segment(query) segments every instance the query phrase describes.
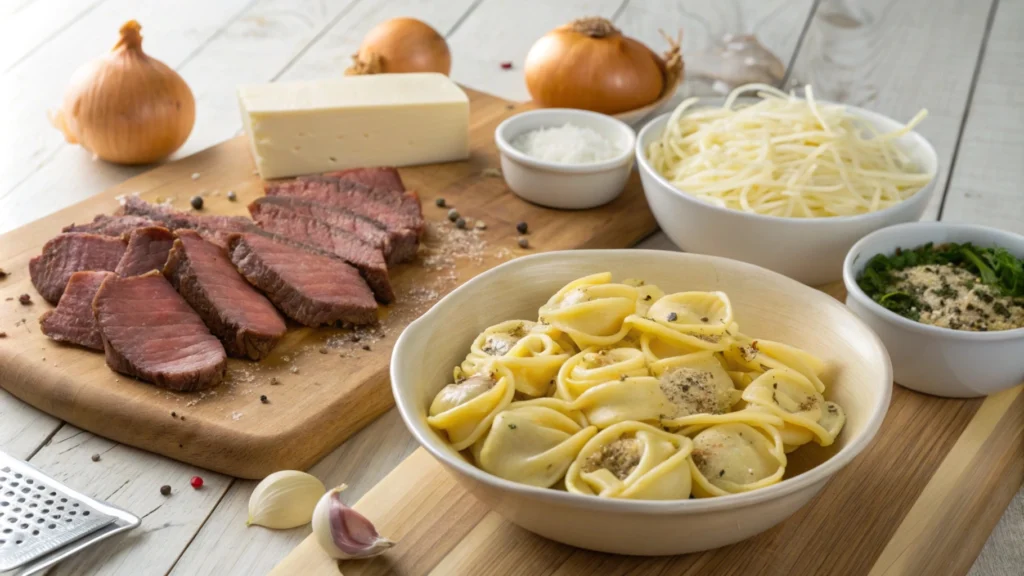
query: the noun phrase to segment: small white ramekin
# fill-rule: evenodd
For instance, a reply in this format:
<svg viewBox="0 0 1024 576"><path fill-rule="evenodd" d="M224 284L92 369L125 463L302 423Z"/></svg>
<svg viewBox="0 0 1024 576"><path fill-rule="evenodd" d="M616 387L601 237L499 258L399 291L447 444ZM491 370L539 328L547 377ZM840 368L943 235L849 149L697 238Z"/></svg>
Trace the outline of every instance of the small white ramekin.
<svg viewBox="0 0 1024 576"><path fill-rule="evenodd" d="M632 128L620 120L603 114L583 110L554 108L527 111L508 118L499 125L495 132L495 140L500 153L502 172L508 186L516 195L530 202L544 206L563 209L587 209L606 204L620 195L632 170L636 137ZM511 145L512 140L524 133L536 129L562 126L567 123L594 130L617 145L621 152L612 159L590 164L562 164L541 160L528 156Z"/></svg>
<svg viewBox="0 0 1024 576"><path fill-rule="evenodd" d="M856 281L871 258L878 254L892 254L897 248L912 249L927 243L966 242L985 247L1003 247L1018 257L1024 257L1024 236L983 226L937 223L910 223L884 228L866 236L852 247L844 262L843 278L847 294L846 305L871 327L885 344L892 362L895 381L907 388L942 397L974 397L992 394L1024 382L1024 328L1004 331L982 332L961 331L923 324L903 317L876 303L859 288Z"/></svg>

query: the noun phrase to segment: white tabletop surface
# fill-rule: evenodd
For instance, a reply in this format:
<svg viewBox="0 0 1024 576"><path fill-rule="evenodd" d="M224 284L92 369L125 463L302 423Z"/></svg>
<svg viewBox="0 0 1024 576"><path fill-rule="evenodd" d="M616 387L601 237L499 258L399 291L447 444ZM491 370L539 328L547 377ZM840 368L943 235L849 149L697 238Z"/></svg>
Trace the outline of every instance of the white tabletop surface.
<svg viewBox="0 0 1024 576"><path fill-rule="evenodd" d="M234 94L239 83L315 78L341 74L366 31L383 18L414 15L446 34L453 56L452 78L468 86L514 100L528 99L520 70L531 43L546 31L581 15L602 15L652 46L664 45L657 31L684 29L684 55L691 64L685 93L707 93L713 86L695 78L725 34L752 33L789 68L784 86L812 83L819 98L851 103L906 120L924 106L931 113L919 130L936 146L940 159L939 192L924 218L977 223L1024 232L1024 0L295 0L4 0L0 5L0 234L85 198L147 169L115 166L91 159L82 149L66 145L45 114L57 106L72 71L112 46L119 25L132 17L142 22L146 51L178 70L190 85L197 99L197 122L177 159L234 136L241 127ZM280 533L245 526L247 500L255 483L219 475L109 441L56 420L0 391L0 448L87 493L143 515L143 527L62 564L49 574L245 576L265 573L307 535L308 527ZM393 410L326 457L311 470L329 485L349 483L348 498L358 498L416 447ZM1018 494L971 571L972 576L1024 575L1024 495ZM196 473L207 481L203 491L181 490L168 500L157 492L163 483L183 488ZM672 249L659 233L642 245Z"/></svg>

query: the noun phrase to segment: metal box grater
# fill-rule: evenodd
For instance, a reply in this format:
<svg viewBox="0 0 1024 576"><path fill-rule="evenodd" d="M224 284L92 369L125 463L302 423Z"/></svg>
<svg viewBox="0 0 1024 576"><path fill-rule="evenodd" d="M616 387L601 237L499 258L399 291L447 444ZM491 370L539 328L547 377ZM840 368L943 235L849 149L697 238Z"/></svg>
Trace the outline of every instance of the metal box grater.
<svg viewBox="0 0 1024 576"><path fill-rule="evenodd" d="M43 571L65 558L89 546L120 532L139 526L140 521L136 516L85 496L50 478L30 465L0 452L0 576L26 576Z"/></svg>

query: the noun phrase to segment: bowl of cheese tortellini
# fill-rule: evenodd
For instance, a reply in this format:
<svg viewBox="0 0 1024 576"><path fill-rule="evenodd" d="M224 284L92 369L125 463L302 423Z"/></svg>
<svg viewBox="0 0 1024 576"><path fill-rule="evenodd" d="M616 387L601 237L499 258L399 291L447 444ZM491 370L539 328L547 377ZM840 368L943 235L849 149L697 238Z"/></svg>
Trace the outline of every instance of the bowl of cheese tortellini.
<svg viewBox="0 0 1024 576"><path fill-rule="evenodd" d="M610 553L638 555L680 554L720 547L758 534L785 520L820 491L829 479L869 445L888 409L893 379L886 349L871 330L834 298L763 268L723 258L655 250L593 250L544 253L514 260L478 276L451 293L405 330L392 353L392 388L401 416L417 440L475 496L512 522L537 534L570 545Z"/></svg>

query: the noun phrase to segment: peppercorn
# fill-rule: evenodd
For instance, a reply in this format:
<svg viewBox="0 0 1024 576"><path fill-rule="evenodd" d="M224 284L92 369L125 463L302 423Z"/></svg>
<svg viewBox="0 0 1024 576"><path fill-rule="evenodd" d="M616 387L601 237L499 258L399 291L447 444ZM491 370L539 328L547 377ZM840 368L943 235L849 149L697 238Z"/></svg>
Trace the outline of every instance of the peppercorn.
<svg viewBox="0 0 1024 576"><path fill-rule="evenodd" d="M322 354L328 354L329 350L325 347L321 347L319 350L319 353Z"/></svg>
<svg viewBox="0 0 1024 576"><path fill-rule="evenodd" d="M371 351L371 346L367 344L364 344L362 347L363 350L367 351Z"/></svg>
<svg viewBox="0 0 1024 576"><path fill-rule="evenodd" d="M203 207L204 201L202 197L197 195L191 198L190 203L193 209L197 210L201 210Z"/></svg>
<svg viewBox="0 0 1024 576"><path fill-rule="evenodd" d="M513 62L509 61L505 61L500 63L500 67L503 69L507 70L512 68L513 66Z"/></svg>
<svg viewBox="0 0 1024 576"><path fill-rule="evenodd" d="M21 295L18 299L20 304L25 306L30 305L32 304L32 300L30 295L26 293Z"/></svg>
<svg viewBox="0 0 1024 576"><path fill-rule="evenodd" d="M190 484L192 488L196 489L200 489L205 484L202 478L198 476L193 476L190 480Z"/></svg>
<svg viewBox="0 0 1024 576"><path fill-rule="evenodd" d="M456 227L460 229L465 229L466 227L466 220L460 217L455 222Z"/></svg>
<svg viewBox="0 0 1024 576"><path fill-rule="evenodd" d="M2 280L6 278L9 274L5 271L2 269L0 269L0 280Z"/></svg>
<svg viewBox="0 0 1024 576"><path fill-rule="evenodd" d="M270 385L279 385L280 383L279 379L275 377L271 377L270 381Z"/></svg>
<svg viewBox="0 0 1024 576"><path fill-rule="evenodd" d="M521 236L518 240L518 246L521 248L525 249L529 247L529 243L527 238Z"/></svg>
<svg viewBox="0 0 1024 576"><path fill-rule="evenodd" d="M267 396L265 395L261 395L260 398L261 403L265 404L269 404L269 400Z"/></svg>
<svg viewBox="0 0 1024 576"><path fill-rule="evenodd" d="M447 216L450 221L455 222L458 218L459 220L460 215L456 209L453 208L448 211Z"/></svg>
<svg viewBox="0 0 1024 576"><path fill-rule="evenodd" d="M237 197L236 193L233 191L228 191L227 194L227 199L232 202L236 201Z"/></svg>
<svg viewBox="0 0 1024 576"><path fill-rule="evenodd" d="M673 322L677 320L678 317L676 312L672 312L668 315L667 319L669 322Z"/></svg>
<svg viewBox="0 0 1024 576"><path fill-rule="evenodd" d="M445 207L446 205L446 200L442 197L440 197L435 200L435 205L438 207Z"/></svg>
<svg viewBox="0 0 1024 576"><path fill-rule="evenodd" d="M165 496L169 496L170 495L172 491L171 486L167 485L163 485L162 487L161 485L160 491L161 495Z"/></svg>
<svg viewBox="0 0 1024 576"><path fill-rule="evenodd" d="M526 234L528 231L528 224L524 221L520 221L522 222L517 223L516 228L517 232L521 234Z"/></svg>
<svg viewBox="0 0 1024 576"><path fill-rule="evenodd" d="M94 454L91 456L91 460L94 462L98 462L101 460L101 456L98 454Z"/></svg>

